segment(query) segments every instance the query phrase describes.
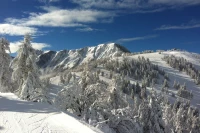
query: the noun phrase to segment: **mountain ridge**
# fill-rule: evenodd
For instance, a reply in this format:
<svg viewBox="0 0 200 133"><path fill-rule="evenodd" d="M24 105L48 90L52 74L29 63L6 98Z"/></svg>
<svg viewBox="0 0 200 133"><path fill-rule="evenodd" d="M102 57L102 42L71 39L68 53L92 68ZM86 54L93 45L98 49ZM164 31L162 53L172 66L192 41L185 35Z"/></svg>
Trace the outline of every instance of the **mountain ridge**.
<svg viewBox="0 0 200 133"><path fill-rule="evenodd" d="M54 70L59 69L63 69L72 68L78 65L86 62L91 60L105 58L105 57L109 57L120 56L126 53L130 53L130 51L123 46L114 43L110 43L108 44L100 44L96 46L80 48L80 49L67 50L55 51L48 51L44 52L38 56L39 59L37 63L40 68L46 69L50 69Z"/></svg>

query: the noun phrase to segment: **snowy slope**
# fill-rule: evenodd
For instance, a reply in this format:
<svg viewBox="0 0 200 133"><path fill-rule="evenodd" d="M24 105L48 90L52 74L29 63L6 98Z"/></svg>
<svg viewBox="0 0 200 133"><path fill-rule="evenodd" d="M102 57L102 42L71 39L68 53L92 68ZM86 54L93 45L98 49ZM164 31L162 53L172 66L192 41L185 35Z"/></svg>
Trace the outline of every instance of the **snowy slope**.
<svg viewBox="0 0 200 133"><path fill-rule="evenodd" d="M167 51L162 53L165 55L173 55L177 57L182 57L190 62L194 65L195 65L196 68L200 70L200 55L196 53L192 53L185 51Z"/></svg>
<svg viewBox="0 0 200 133"><path fill-rule="evenodd" d="M40 55L39 56L39 60L37 64L42 68L53 69L53 70L58 69L62 69L71 68L77 65L94 59L98 59L107 57L120 56L126 52L130 52L127 49L119 45L112 43L108 44L101 44L95 47L86 47L81 49L71 50L64 50L56 52L57 51L48 51Z"/></svg>
<svg viewBox="0 0 200 133"><path fill-rule="evenodd" d="M149 53L134 55L128 56L129 59L138 59L138 56L142 57L149 58L152 63L156 65L158 65L159 68L164 70L169 76L170 81L169 82L170 85L169 92L176 94L177 92L177 90L173 88L173 86L174 80L175 80L181 84L179 85L184 85L182 84L186 83L187 89L192 92L194 96L192 100L191 99L191 104L196 107L200 108L200 86L198 86L195 84L193 79L185 73L184 72L180 72L177 70L171 67L164 61L161 59L166 55L173 55L177 57L182 57L190 62L194 64L197 69L200 68L200 59L198 54L184 51L166 51L161 54L160 54L157 52L153 53ZM51 89L53 93L52 92L52 96L56 94L56 92L62 88L63 87L58 85L59 81L57 81L58 78L52 79L53 82L52 83ZM90 57L92 57L91 55L91 51L94 51L94 47L90 48L89 49L86 57L83 61ZM156 89L157 89L159 93L162 87L163 79L160 79L160 84L156 85ZM100 75L100 79L106 82L111 82L109 78L106 78L106 76L102 77ZM132 83L135 83L137 81L134 79L128 78L129 81L130 79ZM173 97L171 97L171 99L169 94L169 100L173 101L176 99ZM97 49L104 46L105 48L105 45L99 45L101 46L97 46ZM114 60L118 58L120 61L121 57L113 57ZM103 71L108 74L110 72L107 72L103 69L100 70ZM78 76L82 75L79 72ZM108 56L104 56L102 58L106 57ZM99 56L98 56L99 58L101 57ZM56 83L53 83L55 82L56 80ZM141 81L138 82L141 83ZM67 61L70 62L72 61Z"/></svg>
<svg viewBox="0 0 200 133"><path fill-rule="evenodd" d="M14 94L10 93L0 93L0 132L3 133L91 133L98 132L100 131L90 129L89 127L82 123L74 117L69 114L62 113L51 106L43 103L36 103L19 100Z"/></svg>
<svg viewBox="0 0 200 133"><path fill-rule="evenodd" d="M130 58L137 59L138 57L139 56L147 58L149 58L152 63L157 65L167 73L168 73L170 81L170 86L169 91L176 93L178 91L173 88L174 79L175 81L175 78L178 83L179 81L182 86L185 82L186 83L187 89L191 91L192 92L194 96L192 100L191 99L191 104L196 107L200 108L200 86L197 86L194 82L194 80L189 77L186 73L182 72L180 72L171 67L164 61L161 59L166 55L174 55L178 57L182 57L186 59L190 62L194 64L197 68L198 67L200 66L199 59L198 59L193 56L195 54L193 53L177 51L167 51L160 54L158 52L154 53L150 53L135 55L127 57ZM161 89L161 86L157 88L157 89Z"/></svg>
<svg viewBox="0 0 200 133"><path fill-rule="evenodd" d="M152 53L148 53L135 55L127 54L125 56L115 57L111 56L110 60L114 60L117 59L120 61L122 61L124 57L130 59L136 59L136 61L140 55L140 57L149 58L149 59L153 64L158 65L159 69L162 70L162 69L168 74L169 78L169 93L165 94L168 96L170 103L174 103L178 97L179 99L180 97L176 95L171 95L177 93L177 90L173 88L174 79L175 80L181 84L179 85L183 85L185 82L188 90L192 92L193 96L193 97L190 102L191 102L191 106L196 107L200 110L200 86L197 86L194 82L194 80L189 77L186 73L182 72L179 71L171 67L163 60L161 59L166 55L173 55L177 57L182 57L186 59L190 62L194 64L197 69L200 65L199 60L199 55L197 54L187 52L179 51L166 51L159 54L158 52ZM60 76L65 73L63 72L59 73L58 71L56 74L50 73L50 83L49 89L50 89L49 97L53 102L56 97L61 97L57 95L63 88L65 89L71 85L73 81L67 83L63 82L61 84ZM98 71L103 72L105 73L103 75L99 74L100 81L103 81L109 85L113 84L112 83L112 80L109 75L110 75L111 71L107 70L105 66L101 64L96 67L95 67L88 70L89 72L94 73ZM158 80L158 84L154 85L154 90L159 93L158 94L162 93L161 90L164 78L160 74L160 79ZM75 74L76 79L80 79L82 75L83 70L77 71L80 69L72 69L72 74ZM130 95L122 94L121 93L121 97L122 97L128 101L130 106L134 106L133 100L132 99ZM137 82L141 85L142 82L137 80L132 77L125 76L124 78L135 84ZM86 62L83 60L86 59L90 57L92 57L91 51L96 51L92 48L89 48L87 53L85 57L82 61L82 62ZM94 84L92 83L93 85L89 87L92 88L96 90L97 86L93 88ZM113 71L113 75L119 75L119 73L118 72L114 73ZM96 122L98 123L105 122L104 120L102 121L100 120ZM152 88L147 86L147 90L152 90ZM188 99L181 98L181 99L185 101L188 101ZM70 95L66 95L63 99L67 98ZM90 123L92 125L89 120L86 119L86 122ZM108 56L102 56L104 57L100 57L100 58L104 58ZM59 60L60 59L58 55L57 60ZM64 111L66 107L64 103ZM110 91L108 89L108 92L104 91L107 93ZM69 103L68 99L67 101L66 99L67 103ZM111 128L105 128L106 130ZM110 133L110 130L106 131ZM146 93L149 94L149 91ZM99 58L95 58L93 59L97 59ZM91 64L94 62L90 62ZM67 61L70 62L71 60ZM83 66L80 67L84 67L84 64ZM68 72L69 70L65 71ZM100 129L103 131L105 130ZM60 53L55 53L58 54Z"/></svg>

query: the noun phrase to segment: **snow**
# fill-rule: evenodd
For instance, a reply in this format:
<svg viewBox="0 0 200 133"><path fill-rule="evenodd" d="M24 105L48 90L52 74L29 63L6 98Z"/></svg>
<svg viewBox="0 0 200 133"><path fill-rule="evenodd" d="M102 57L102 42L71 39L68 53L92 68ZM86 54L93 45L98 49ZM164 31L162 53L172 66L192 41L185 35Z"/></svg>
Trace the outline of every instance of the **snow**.
<svg viewBox="0 0 200 133"><path fill-rule="evenodd" d="M89 127L84 123L80 121L71 114L67 113L64 113L59 111L53 107L47 104L41 103L35 103L21 100L17 98L18 97L11 93L0 93L0 132L3 133L14 133L12 132L19 133L93 133L97 132L101 133L97 129L93 129Z"/></svg>
<svg viewBox="0 0 200 133"><path fill-rule="evenodd" d="M154 53L148 53L136 55L130 56L127 58L134 59L138 59L138 56L142 57L143 56L145 58L149 58L149 59L153 64L158 65L160 69L162 69L166 72L168 73L170 81L169 83L170 85L169 91L175 93L178 91L176 90L172 87L175 79L180 82L181 86L182 85L185 83L186 83L187 89L193 93L193 98L191 101L191 105L199 108L200 110L200 86L197 86L194 82L194 80L189 77L186 73L182 72L180 72L171 67L164 61L161 59L166 55L174 55L178 57L182 57L189 61L190 62L194 63L197 67L200 66L200 63L198 63L199 59L194 58L192 55L193 53L178 51L167 51L160 54L158 52ZM157 85L156 89L160 90L162 88ZM174 101L174 98L170 97L169 96L169 100Z"/></svg>
<svg viewBox="0 0 200 133"><path fill-rule="evenodd" d="M195 65L199 67L200 69L200 58L197 58L194 56L196 55L200 57L200 55L196 54L197 53L192 53L184 51L167 51L162 53L168 55L173 55L177 57L182 57L190 62Z"/></svg>
<svg viewBox="0 0 200 133"><path fill-rule="evenodd" d="M192 100L191 99L191 104L192 106L200 108L200 86L197 86L194 82L194 80L190 78L187 74L183 72L179 72L179 71L171 67L163 60L161 59L166 55L174 55L177 57L182 57L193 63L196 67L200 66L198 55L196 59L193 53L186 52L180 51L165 51L167 52L162 52L162 54L157 53L159 52L153 53L148 53L136 55L130 55L124 58L133 59L138 59L138 56L146 58L150 58L149 59L153 64L158 65L159 68L162 69L168 74L169 78L169 85L170 85L168 94L166 94L169 99L170 103L174 103L178 97L179 98L181 97L176 96L177 90L173 88L174 81L175 79L178 83L179 81L182 86L185 82L188 90L192 92L194 96ZM55 66L60 66L65 65L73 67L74 65L75 60L79 60L79 64L86 62L91 59L95 59L107 57L112 57L109 59L113 60L117 59L122 62L123 56L114 58L112 55L117 50L113 46L115 44L110 44L108 45L100 45L96 47L88 47L81 50L79 54L75 53L79 50L69 52L69 55L66 57L63 53L59 55L63 55L65 56L60 56L56 55L58 60L54 60ZM52 101L57 97L61 97L57 95L64 87L69 87L71 83L63 84L60 80L60 76L61 74L66 71L62 71L51 77L50 82L49 90L50 90L49 96ZM94 73L98 71L99 70L100 72L104 72L104 75L99 75L100 80L104 81L110 85L112 84L112 80L109 76L110 72L100 65L96 67L98 68L93 68L89 70L90 72ZM153 88L158 94L162 93L161 90L164 78L161 75L158 81L159 84L155 84ZM134 104L131 96L124 94L120 96L127 100L130 105L130 107L134 106ZM137 81L141 86L141 81L138 81L130 77L126 76L125 75L125 79L130 80L130 82L135 84ZM77 71L72 69L72 73L76 75L76 77L80 78L82 74L81 70L77 72ZM58 115L57 114L52 118L61 122L63 119L61 120L59 119L64 118L62 114ZM94 125L93 119L86 121L90 123L88 124ZM96 89L95 85L91 85L88 89ZM147 90L152 90L152 88L147 86ZM67 109L66 108L65 103L63 106L63 110ZM61 99L62 102L62 99L67 99L67 96L63 95L65 96ZM115 75L119 75L116 73L111 73ZM66 100L67 103L70 103L69 100ZM64 68L70 68L65 66L64 66ZM188 100L183 98L182 98L180 99L186 100ZM100 129L105 132L107 131L105 130ZM147 91L148 95L150 91ZM64 120L62 123L66 123ZM101 121L99 123L103 122L105 121ZM53 103L56 105L56 102ZM108 54L109 56L106 55ZM71 94L72 90L70 93ZM81 131L84 132L86 131Z"/></svg>
<svg viewBox="0 0 200 133"><path fill-rule="evenodd" d="M42 60L41 65L40 67L51 68L54 70L57 68L62 68L66 69L68 68L72 68L77 65L87 62L94 59L99 59L109 57L113 57L116 55L120 55L124 53L122 49L118 48L114 43L111 43L107 44L101 44L97 46L90 47L86 47L81 49L71 50L64 50L56 52L55 55L53 55L49 61L44 62L44 60L43 59L39 59ZM51 51L44 53L43 54L38 57L40 58L44 57L42 55L48 55L50 52Z"/></svg>
<svg viewBox="0 0 200 133"><path fill-rule="evenodd" d="M169 82L170 87L169 90L169 94L168 96L170 101L174 102L177 96L175 97L172 96L172 93L175 94L177 93L177 90L173 88L173 85L175 78L177 82L179 82L182 86L185 82L186 83L187 89L193 93L193 98L191 101L191 105L196 107L200 108L200 86L197 86L194 82L194 80L190 78L187 74L183 72L179 72L179 71L171 67L164 61L161 59L166 55L173 55L177 57L182 57L184 58L195 65L195 67L200 68L200 59L196 58L197 57L193 56L198 54L182 51L166 51L161 54L160 54L157 52L153 53L149 53L134 55L128 56L129 59L138 59L138 56L142 57L149 58L152 63L156 65L158 65L159 68L164 70L167 74L168 73L170 81ZM52 81L53 86L51 86L51 92L55 91L54 94L60 90L61 90L62 86L58 85L59 81L57 80L60 78L56 77L51 79L53 82ZM105 73L105 76L102 76L100 76L100 80L102 80L108 83L112 82L111 81L106 75L109 75L109 71L106 70L102 68L97 68L99 69ZM104 51L102 52L106 52L106 50L111 49L113 48L114 44L110 44L106 45L100 44L102 45L98 45L96 49L96 52L103 48L101 47L105 47L108 48ZM162 80L164 79L161 79L159 80L160 84L155 85L155 87L157 92L160 92L162 85L163 81ZM89 50L87 55L85 58L85 59L94 56L90 53L93 51L94 53L95 49L93 46L92 48L88 48ZM134 79L127 77L126 78L132 82L130 83L135 83L138 82ZM123 58L119 57L115 57L117 58L110 58L113 59L117 59L121 60ZM77 71L75 74L80 77L81 73L77 73ZM141 81L137 81L140 83L141 85ZM146 88L150 90L152 89L150 88ZM97 56L100 57L100 56L101 55Z"/></svg>

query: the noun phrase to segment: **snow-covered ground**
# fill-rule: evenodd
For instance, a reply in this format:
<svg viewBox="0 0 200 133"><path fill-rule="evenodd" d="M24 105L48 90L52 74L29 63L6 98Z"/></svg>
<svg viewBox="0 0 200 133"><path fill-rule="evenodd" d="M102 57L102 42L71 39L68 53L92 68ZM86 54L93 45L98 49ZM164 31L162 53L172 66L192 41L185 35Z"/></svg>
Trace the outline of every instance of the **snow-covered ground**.
<svg viewBox="0 0 200 133"><path fill-rule="evenodd" d="M14 94L10 93L0 93L0 133L90 133L101 132L96 129L93 129L86 124L80 121L72 115L69 113L64 113L59 111L53 107L47 104L41 103L37 103L25 101L18 99Z"/></svg>
<svg viewBox="0 0 200 133"><path fill-rule="evenodd" d="M200 108L200 86L198 86L194 83L194 79L193 79L184 72L180 72L177 70L171 67L163 60L161 59L166 55L173 55L177 57L182 57L195 65L196 68L200 70L200 59L196 57L200 57L197 54L183 51L166 51L161 54L157 53L159 52L151 53L147 53L135 55L128 56L129 59L138 59L138 56L142 57L149 58L152 63L156 65L158 65L159 68L164 70L168 75L170 80L169 83L170 87L168 92L176 94L177 92L177 90L173 88L174 80L175 80L181 84L179 85L184 85L182 84L186 83L187 89L193 93L193 98L191 101L191 105L196 107ZM52 85L50 89L51 89L51 91L52 95L57 93L64 87L61 85L59 85L59 76L55 76L54 78L51 78L51 83ZM104 69L105 68L97 68L104 72L104 76L100 76L100 80L102 80L108 83L112 82L111 81L106 75L109 75L110 72ZM159 80L160 84L155 86L155 89L158 91L156 92L160 92L161 88L162 88L163 78L162 78ZM131 81L131 83L136 83L136 80L132 79L133 78L126 77L127 79ZM170 101L174 101L175 99L173 96L172 98L169 94L169 99ZM76 72L75 74L80 78L81 72ZM116 58L111 58L115 60L116 59L122 60L121 56ZM141 85L141 81L137 81L140 83ZM92 71L94 71L94 72L98 69Z"/></svg>
<svg viewBox="0 0 200 133"><path fill-rule="evenodd" d="M200 86L197 86L194 82L194 80L189 77L185 72L180 72L177 70L171 67L164 61L161 59L166 55L173 55L177 57L182 57L192 63L198 68L200 65L200 59L198 59L193 56L195 54L193 53L177 51L167 51L160 54L158 52L154 53L148 53L136 55L130 56L128 58L138 59L138 56L142 57L143 56L145 58L149 58L149 59L153 64L158 65L160 69L162 69L167 73L168 73L170 81L169 83L170 85L169 91L176 93L178 91L173 88L174 79L175 80L181 84L182 86L185 82L186 83L187 89L193 93L193 98L191 101L191 105L195 106L196 107L200 108ZM158 88L156 89L162 89L160 88L162 87Z"/></svg>

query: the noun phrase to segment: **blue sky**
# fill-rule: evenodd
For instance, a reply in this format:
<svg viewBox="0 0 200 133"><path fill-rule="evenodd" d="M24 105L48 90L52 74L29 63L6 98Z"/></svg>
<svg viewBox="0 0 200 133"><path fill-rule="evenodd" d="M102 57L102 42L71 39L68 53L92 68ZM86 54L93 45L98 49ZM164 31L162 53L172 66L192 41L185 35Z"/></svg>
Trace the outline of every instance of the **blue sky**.
<svg viewBox="0 0 200 133"><path fill-rule="evenodd" d="M93 46L104 43L114 42L122 45L133 51L164 49L178 48L200 53L200 0L1 0L0 9L0 36L6 37L11 43L11 48L12 52L16 51L22 40L25 33L31 33L33 36L33 43L34 48L46 50L56 50L81 48L87 46Z"/></svg>

